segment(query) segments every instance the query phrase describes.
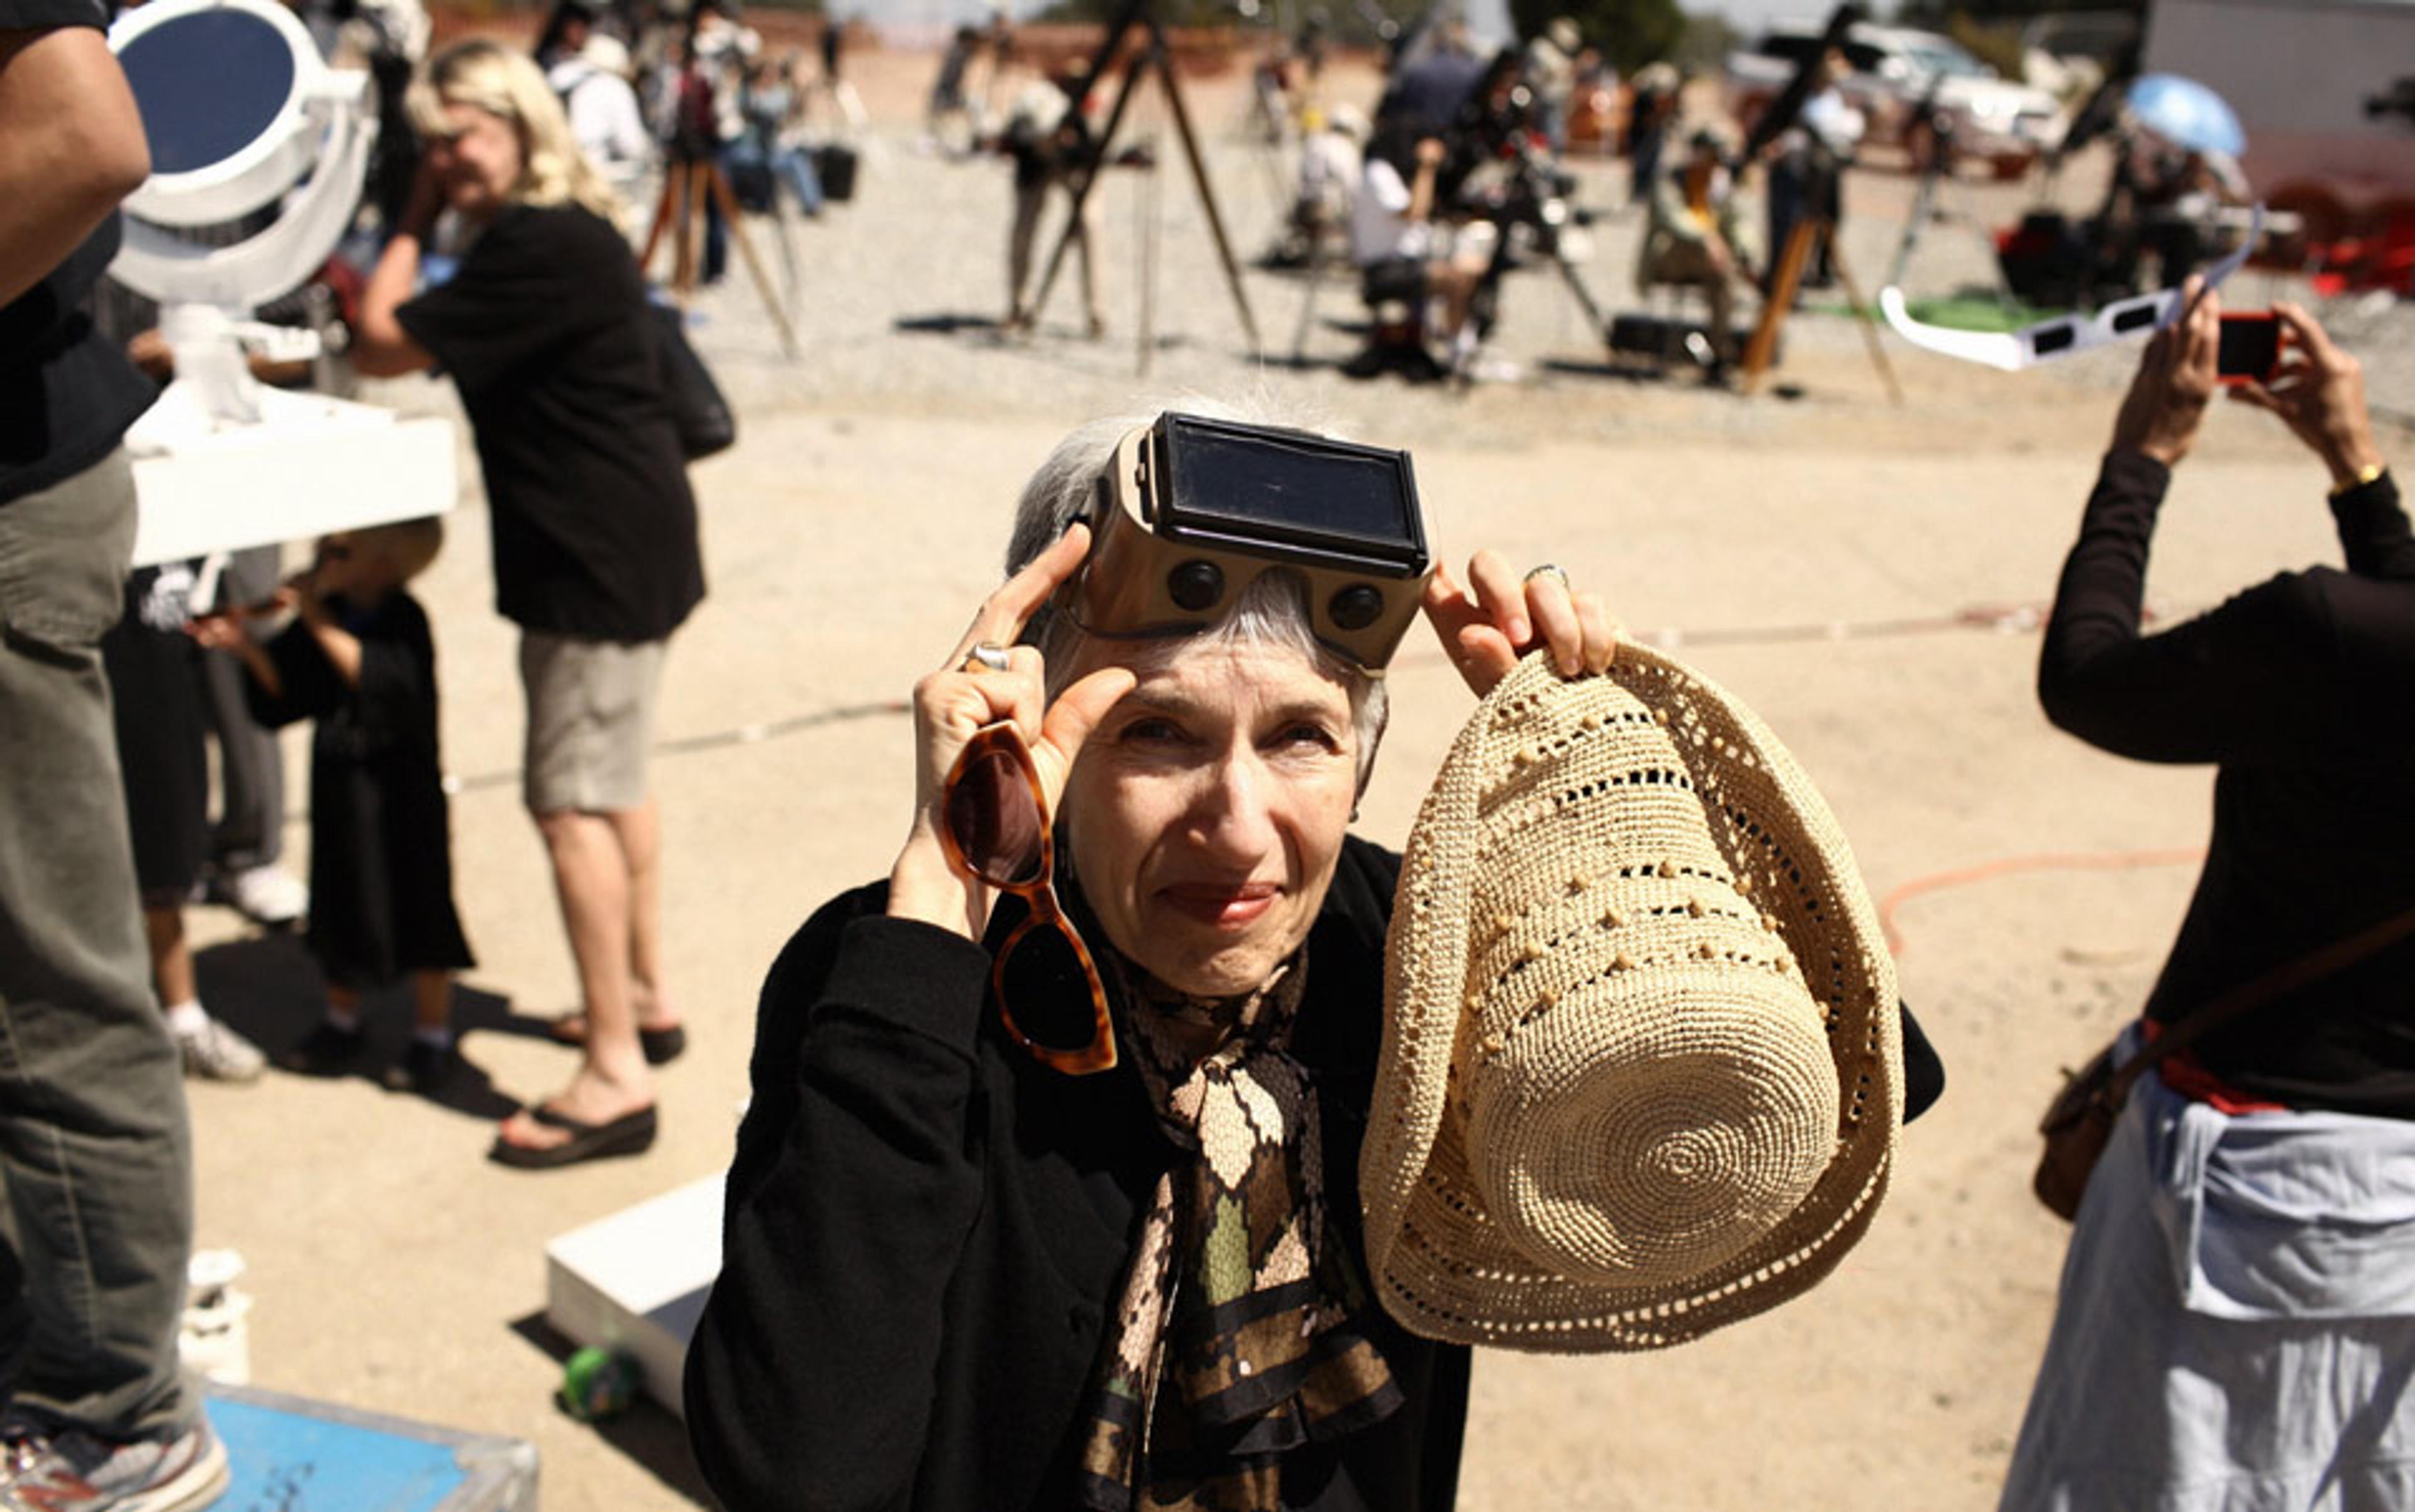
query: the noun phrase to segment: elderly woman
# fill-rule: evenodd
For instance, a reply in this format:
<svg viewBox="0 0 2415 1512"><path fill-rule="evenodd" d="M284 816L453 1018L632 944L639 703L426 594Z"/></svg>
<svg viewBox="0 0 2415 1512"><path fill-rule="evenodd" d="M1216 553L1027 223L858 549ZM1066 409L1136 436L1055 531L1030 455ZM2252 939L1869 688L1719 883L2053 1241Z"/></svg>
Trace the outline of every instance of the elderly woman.
<svg viewBox="0 0 2415 1512"><path fill-rule="evenodd" d="M474 39L432 58L410 102L428 149L414 199L365 288L352 354L361 372L382 376L442 367L455 380L474 429L488 495L499 610L521 627L520 667L528 706L524 799L548 848L585 1006L560 1032L585 1044L585 1062L566 1088L504 1123L490 1153L502 1163L538 1168L646 1148L656 1133L649 1064L675 1055L684 1040L663 981L658 922L659 826L645 771L652 711L667 640L703 595L697 520L641 274L618 228L619 201L574 143L562 106L532 61L495 43ZM423 246L446 209L473 235L451 279L414 295Z"/></svg>
<svg viewBox="0 0 2415 1512"><path fill-rule="evenodd" d="M728 1187L723 1272L689 1346L685 1415L706 1479L730 1507L1436 1509L1453 1503L1468 1386L1467 1351L1411 1338L1379 1310L1367 1288L1357 1175L1381 1030L1383 949L1399 858L1347 832L1387 713L1381 669L1333 645L1329 599L1297 570L1259 572L1224 613L1186 634L1115 635L1068 585L1092 550L1091 503L1132 422L1091 425L1061 444L1025 491L1008 559L1012 575L914 693L918 782L906 840L886 883L844 894L808 920L773 965L762 996L749 1107ZM1547 570L1520 578L1487 552L1461 587L1440 571L1422 586L1423 611L1470 687L1484 693L1529 649L1547 645L1565 676L1606 668L1616 642L1604 606ZM1018 734L1055 834L1020 836L1028 864L1008 892L967 879L966 852L1017 839L965 814L964 787L1003 742ZM1042 882L1054 861L1056 893L1095 963L1096 995L1067 947L1028 944L1055 917ZM1398 589L1405 630L1419 591L1414 573Z"/></svg>

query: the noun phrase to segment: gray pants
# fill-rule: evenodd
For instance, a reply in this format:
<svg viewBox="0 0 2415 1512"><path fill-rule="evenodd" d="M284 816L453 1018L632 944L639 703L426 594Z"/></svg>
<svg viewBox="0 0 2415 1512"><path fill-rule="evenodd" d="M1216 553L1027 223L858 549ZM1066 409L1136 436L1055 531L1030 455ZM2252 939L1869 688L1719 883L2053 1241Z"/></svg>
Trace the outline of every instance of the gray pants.
<svg viewBox="0 0 2415 1512"><path fill-rule="evenodd" d="M1034 185L1016 187L1009 252L1010 316L1034 314L1024 307L1033 270L1033 250L1042 211L1053 188L1063 187L1069 208L1072 202L1072 187L1054 174ZM1085 319L1094 329L1101 321L1089 235L1097 202L1096 193L1084 202L1082 220L1074 229L1072 253L1077 257Z"/></svg>
<svg viewBox="0 0 2415 1512"><path fill-rule="evenodd" d="M0 504L0 1172L13 1216L14 1252L0 1240L0 1287L22 1263L22 1285L0 1294L0 1395L13 1385L15 1408L115 1438L183 1430L199 1413L200 1400L179 1370L177 1340L193 1216L190 1136L178 1055L151 990L109 700L96 643L119 616L136 516L130 466L122 451L61 485Z"/></svg>
<svg viewBox="0 0 2415 1512"><path fill-rule="evenodd" d="M247 675L237 658L230 652L209 651L199 658L203 709L219 748L220 805L211 839L211 861L222 876L277 862L281 856L284 815L281 756L276 736L251 718L245 689ZM232 553L221 576L217 606L252 603L267 597L279 586L280 548L273 545Z"/></svg>

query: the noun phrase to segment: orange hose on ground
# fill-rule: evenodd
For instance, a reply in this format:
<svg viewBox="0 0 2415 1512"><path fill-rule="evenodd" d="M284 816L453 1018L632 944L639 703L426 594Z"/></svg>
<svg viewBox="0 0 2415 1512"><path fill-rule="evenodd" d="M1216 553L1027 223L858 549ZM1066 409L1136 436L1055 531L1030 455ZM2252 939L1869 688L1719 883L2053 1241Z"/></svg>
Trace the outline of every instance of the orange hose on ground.
<svg viewBox="0 0 2415 1512"><path fill-rule="evenodd" d="M2109 870L2200 862L2206 850L2201 846L2189 848L2096 852L2049 852L2008 857L1965 868L1930 874L1902 883L1887 893L1878 906L1879 919L1891 953L1899 960L1905 952L1904 942L1894 918L1899 905L1923 893L2027 871L2056 870Z"/></svg>

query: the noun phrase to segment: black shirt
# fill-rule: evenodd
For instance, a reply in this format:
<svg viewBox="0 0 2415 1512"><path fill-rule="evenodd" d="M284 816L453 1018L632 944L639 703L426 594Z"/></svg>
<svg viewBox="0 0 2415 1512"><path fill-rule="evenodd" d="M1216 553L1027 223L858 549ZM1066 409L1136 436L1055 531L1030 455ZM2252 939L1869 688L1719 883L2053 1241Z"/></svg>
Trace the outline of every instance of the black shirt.
<svg viewBox="0 0 2415 1512"><path fill-rule="evenodd" d="M1008 1041L987 999L990 950L931 926L882 917L886 892L877 886L846 895L817 912L784 950L764 987L751 1070L753 1094L728 1183L722 1269L686 1355L686 1422L703 1475L731 1512L775 1508L1010 1512L1072 1507L1079 1416L1115 1296L1157 1177L1177 1159L1131 1066L1080 1079L1044 1070ZM1317 1092L1331 1239L1363 1255L1357 1178L1380 1040L1384 940L1399 858L1355 838L1348 842L1308 945L1312 966L1291 1047ZM1383 1422L1285 1459L1284 1505L1309 1512L1446 1512L1454 1503L1469 1381L1469 1350L1414 1338L1372 1309L1364 1321L1406 1400ZM991 922L996 941L1024 915L1011 900ZM1066 888L1065 905L1087 921L1077 889Z"/></svg>
<svg viewBox="0 0 2415 1512"><path fill-rule="evenodd" d="M473 426L488 492L499 611L527 629L629 643L666 637L704 595L696 511L664 385L657 337L634 255L613 226L582 207L516 205L503 210L472 245L451 280L401 306L397 316L410 336L451 371Z"/></svg>
<svg viewBox="0 0 2415 1512"><path fill-rule="evenodd" d="M2135 452L2108 455L2059 586L2040 666L2040 698L2053 723L2106 750L2149 761L2217 763L2212 835L2195 897L2145 1012L2152 1021L2174 1022L2218 995L2415 905L2415 538L2388 475L2340 495L2331 504L2348 564L2283 574L2240 593L2206 615L2150 636L2138 634L2147 549L2169 472ZM2415 1118L2415 936L2258 1008L2198 1044L2199 1059L2240 1090L2291 1106Z"/></svg>
<svg viewBox="0 0 2415 1512"><path fill-rule="evenodd" d="M359 643L360 660L353 681L338 671L308 627L296 621L263 648L279 673L277 694L248 681L248 696L254 718L274 728L305 717L316 721L311 763L308 946L329 981L362 991L373 991L411 970L467 968L474 964L453 901L448 801L443 791L438 742L439 710L434 645L426 614L411 593L398 589L368 608L355 611L339 597L328 608Z"/></svg>
<svg viewBox="0 0 2415 1512"><path fill-rule="evenodd" d="M128 428L157 397L157 389L113 345L99 337L82 305L118 250L121 231L113 214L58 267L0 312L0 504L52 486L85 470L115 449ZM108 14L98 0L0 0L0 32L107 27Z"/></svg>

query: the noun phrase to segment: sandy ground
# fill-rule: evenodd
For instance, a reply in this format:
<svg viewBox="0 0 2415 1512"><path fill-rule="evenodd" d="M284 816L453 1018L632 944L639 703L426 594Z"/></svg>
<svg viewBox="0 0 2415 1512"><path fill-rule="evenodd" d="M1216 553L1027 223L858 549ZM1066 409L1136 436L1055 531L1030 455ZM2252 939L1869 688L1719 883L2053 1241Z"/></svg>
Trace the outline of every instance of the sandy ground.
<svg viewBox="0 0 2415 1512"><path fill-rule="evenodd" d="M1903 987L1949 1066L1946 1100L1905 1135L1896 1186L1868 1237L1822 1287L1775 1313L1665 1355L1479 1360L1462 1490L1468 1509L1990 1507L2048 1321L2063 1230L2027 1196L2034 1115L2057 1080L2139 1002L2186 898L2192 869L2122 861L2203 841L2211 774L2117 762L2048 729L2030 693L2036 643L2017 611L2045 602L2110 420L2121 358L2013 379L1887 346L1909 402L1891 407L1851 324L1813 313L1789 326L1788 400L1617 379L1548 275L1513 279L1495 354L1524 376L1458 393L1340 380L1356 300L1337 281L1321 291L1302 370L1252 361L1179 172L1165 184L1152 374L1137 378L1138 244L1150 174L1116 174L1099 219L1108 339L1077 341L1070 289L1029 345L1002 345L968 321L998 312L1005 169L918 152L912 122L928 59L863 56L858 69L878 113L857 201L794 232L802 359L788 362L740 275L701 297L698 342L741 406L741 445L696 469L712 595L674 642L659 720L671 973L695 1048L661 1077L664 1138L645 1159L532 1175L484 1162L493 1115L560 1083L574 1060L540 1032L576 996L540 847L518 804L514 634L492 611L483 502L468 454L448 550L422 583L441 648L459 902L481 963L464 981L465 1047L494 1090L444 1107L353 1081L193 1086L203 1246L238 1248L251 1265L253 1375L260 1385L535 1442L553 1512L646 1512L706 1502L675 1421L651 1405L599 1429L570 1421L549 1400L561 1368L539 1321L548 1237L723 1168L742 1096L756 989L779 943L821 898L885 870L907 820L908 732L899 703L992 581L1018 482L1073 422L1177 389L1263 386L1372 441L1413 446L1436 544L1456 561L1480 545L1564 566L1756 707L1814 774L1851 836L1874 896L2006 859L2068 852L2103 865L2021 871L1921 892L1901 906ZM2219 412L2177 485L2150 583L2156 603L2185 612L2287 565L2334 558L2318 468L2258 414ZM298 944L197 909L211 1005L273 1049L298 1038L316 1013L314 975ZM1434 651L1412 640L1398 667L1394 724L1359 829L1394 845L1469 702ZM1237 242L1253 255L1274 225L1265 159L1231 137L1238 100L1212 88L1193 95ZM1933 229L1913 266L1928 289L1983 270L1973 226L2018 207L2019 191L1961 184L1949 192L1972 221ZM1856 175L1848 249L1873 277L1894 249L1906 180ZM1631 217L1601 221L1586 279L1607 305L1630 307ZM1247 287L1270 351L1287 352L1304 295L1301 281L1252 272ZM448 388L415 380L377 390L404 408L454 413ZM1624 173L1587 170L1585 202L1622 199ZM380 1031L398 1044L405 1010L392 1001ZM297 806L307 747L288 744Z"/></svg>

